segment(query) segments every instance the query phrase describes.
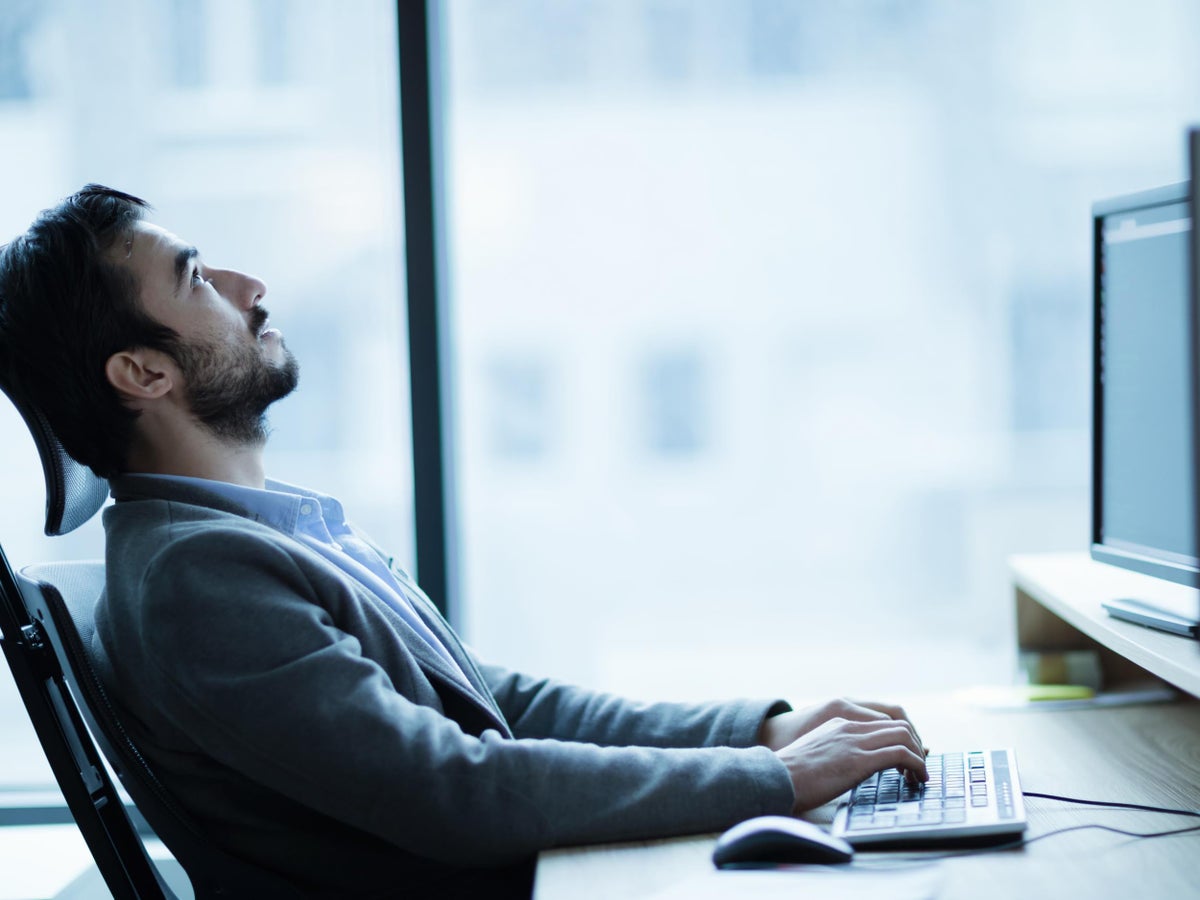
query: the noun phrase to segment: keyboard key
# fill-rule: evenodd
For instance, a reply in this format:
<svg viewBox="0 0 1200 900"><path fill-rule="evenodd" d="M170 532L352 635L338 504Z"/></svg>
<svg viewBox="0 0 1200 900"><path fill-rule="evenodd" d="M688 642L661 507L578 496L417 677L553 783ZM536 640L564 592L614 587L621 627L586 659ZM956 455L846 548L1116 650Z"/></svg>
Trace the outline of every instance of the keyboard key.
<svg viewBox="0 0 1200 900"><path fill-rule="evenodd" d="M966 815L965 810L948 810L944 813L943 824L963 824L966 820Z"/></svg>
<svg viewBox="0 0 1200 900"><path fill-rule="evenodd" d="M986 807L988 804L988 798L985 796L972 796L971 802L973 807Z"/></svg>

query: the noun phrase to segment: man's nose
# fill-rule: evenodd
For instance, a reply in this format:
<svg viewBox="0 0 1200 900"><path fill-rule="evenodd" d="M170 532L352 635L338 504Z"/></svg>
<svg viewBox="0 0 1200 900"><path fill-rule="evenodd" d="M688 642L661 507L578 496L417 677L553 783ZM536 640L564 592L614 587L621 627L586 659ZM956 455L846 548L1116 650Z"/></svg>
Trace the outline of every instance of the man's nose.
<svg viewBox="0 0 1200 900"><path fill-rule="evenodd" d="M265 283L256 277L233 270L226 270L221 273L223 284L217 284L222 294L241 309L248 310L261 303L267 291Z"/></svg>
<svg viewBox="0 0 1200 900"><path fill-rule="evenodd" d="M249 304L251 307L259 305L264 297L267 289L265 283L259 279L253 276L246 275L247 291L249 298Z"/></svg>

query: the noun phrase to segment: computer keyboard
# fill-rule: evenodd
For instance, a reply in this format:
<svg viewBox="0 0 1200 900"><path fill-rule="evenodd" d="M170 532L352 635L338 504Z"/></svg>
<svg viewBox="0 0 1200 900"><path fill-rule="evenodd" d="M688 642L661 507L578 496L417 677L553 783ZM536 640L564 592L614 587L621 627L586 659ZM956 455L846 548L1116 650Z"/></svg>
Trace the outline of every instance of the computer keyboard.
<svg viewBox="0 0 1200 900"><path fill-rule="evenodd" d="M833 833L856 846L878 843L930 843L945 840L1023 833L1026 820L1015 757L1011 750L969 751L932 754L927 758L928 783L911 785L894 769L875 774L857 785L835 815Z"/></svg>

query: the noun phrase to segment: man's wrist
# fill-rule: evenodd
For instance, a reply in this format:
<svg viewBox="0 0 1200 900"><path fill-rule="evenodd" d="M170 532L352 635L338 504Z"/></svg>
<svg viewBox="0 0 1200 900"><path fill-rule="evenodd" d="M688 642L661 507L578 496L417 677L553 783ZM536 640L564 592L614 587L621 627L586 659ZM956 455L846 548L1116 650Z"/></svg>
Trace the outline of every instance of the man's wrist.
<svg viewBox="0 0 1200 900"><path fill-rule="evenodd" d="M778 731L781 724L779 717L792 710L792 706L784 701L778 701L768 709L758 731L757 744L774 749L779 749L776 745L779 740Z"/></svg>

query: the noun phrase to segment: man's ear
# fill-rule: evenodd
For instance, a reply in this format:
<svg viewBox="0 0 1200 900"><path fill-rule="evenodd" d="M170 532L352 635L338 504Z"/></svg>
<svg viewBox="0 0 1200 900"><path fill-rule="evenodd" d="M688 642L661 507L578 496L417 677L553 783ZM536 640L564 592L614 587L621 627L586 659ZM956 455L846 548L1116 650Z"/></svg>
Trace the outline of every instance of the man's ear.
<svg viewBox="0 0 1200 900"><path fill-rule="evenodd" d="M170 391L174 385L175 368L167 355L160 351L139 348L117 352L108 358L105 367L106 377L126 403L160 398Z"/></svg>

